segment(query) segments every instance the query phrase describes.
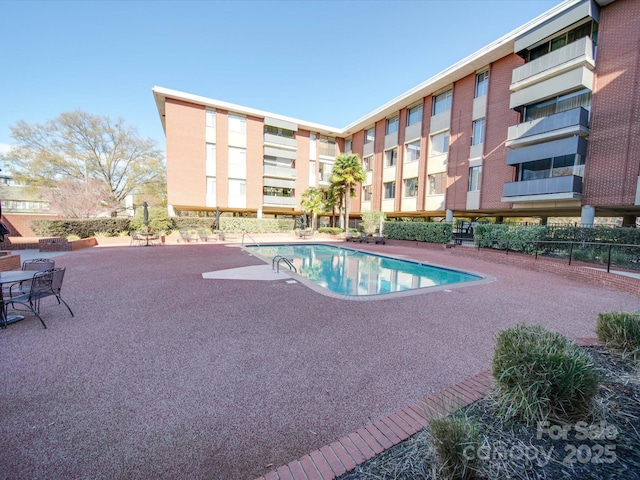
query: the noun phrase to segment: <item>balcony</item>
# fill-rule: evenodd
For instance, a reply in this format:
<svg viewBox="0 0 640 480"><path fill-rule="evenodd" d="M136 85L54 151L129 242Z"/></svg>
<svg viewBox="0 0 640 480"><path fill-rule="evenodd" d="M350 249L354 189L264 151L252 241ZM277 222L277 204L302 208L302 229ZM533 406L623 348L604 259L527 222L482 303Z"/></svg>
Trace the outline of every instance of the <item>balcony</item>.
<svg viewBox="0 0 640 480"><path fill-rule="evenodd" d="M289 138L267 133L264 133L264 143L266 143L285 146L295 148L297 147L297 142L296 138Z"/></svg>
<svg viewBox="0 0 640 480"><path fill-rule="evenodd" d="M594 51L594 46L590 37L584 37L580 39L554 51L523 65L513 70L512 79L511 90L516 91L530 84L539 82L548 77L555 76L580 66L585 66L592 70L595 68Z"/></svg>
<svg viewBox="0 0 640 480"><path fill-rule="evenodd" d="M291 167L266 165L263 165L263 172L264 176L269 176L274 177L294 179L296 178L296 169Z"/></svg>
<svg viewBox="0 0 640 480"><path fill-rule="evenodd" d="M270 206L276 206L295 207L296 203L296 199L293 197L283 197L279 196L263 195L263 205Z"/></svg>
<svg viewBox="0 0 640 480"><path fill-rule="evenodd" d="M571 199L581 199L583 178L575 175L568 176L554 177L516 182L505 183L503 190L503 197L502 201L508 202L529 201L541 201Z"/></svg>
<svg viewBox="0 0 640 480"><path fill-rule="evenodd" d="M508 128L506 147L514 147L527 145L544 141L576 135L585 136L589 135L589 115L588 111L581 107L568 110L531 121L512 126Z"/></svg>

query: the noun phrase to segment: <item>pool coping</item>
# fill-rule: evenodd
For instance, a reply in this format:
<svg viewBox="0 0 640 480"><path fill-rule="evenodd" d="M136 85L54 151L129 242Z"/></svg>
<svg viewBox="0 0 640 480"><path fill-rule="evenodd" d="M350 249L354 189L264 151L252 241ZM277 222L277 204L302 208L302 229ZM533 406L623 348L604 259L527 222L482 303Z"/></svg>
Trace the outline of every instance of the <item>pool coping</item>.
<svg viewBox="0 0 640 480"><path fill-rule="evenodd" d="M327 297L343 300L352 301L378 301L432 293L444 291L449 292L455 289L475 286L496 281L495 277L485 274L468 270L460 270L426 261L409 260L395 256L362 250L320 242L313 242L305 245L322 245L349 250L356 252L363 252L374 256L390 258L396 260L404 261L472 275L480 277L478 280L472 280L428 287L415 288L415 289L371 295L346 295L333 292L323 287L301 275L296 272L282 269L280 273L284 273L312 290ZM241 246L243 251L268 265L268 260L262 256L250 251L247 246ZM301 245L298 243L287 243L279 242L277 243L265 243L257 246L273 246L289 244L296 245Z"/></svg>
<svg viewBox="0 0 640 480"><path fill-rule="evenodd" d="M403 408L383 418L367 424L355 431L298 459L276 468L255 480L333 480L407 439L429 425L430 420L442 418L483 398L491 392L494 382L490 369L469 377L461 382L443 389ZM602 345L596 338L578 338L573 340L580 346Z"/></svg>

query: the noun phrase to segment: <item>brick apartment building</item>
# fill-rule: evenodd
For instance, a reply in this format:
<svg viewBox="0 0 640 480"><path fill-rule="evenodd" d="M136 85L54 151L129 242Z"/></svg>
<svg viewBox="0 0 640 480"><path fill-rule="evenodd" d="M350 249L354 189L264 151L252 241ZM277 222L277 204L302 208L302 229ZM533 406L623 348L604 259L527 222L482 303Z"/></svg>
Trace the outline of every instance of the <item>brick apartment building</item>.
<svg viewBox="0 0 640 480"><path fill-rule="evenodd" d="M343 152L360 154L368 176L349 206L352 213L382 209L389 217L414 216L427 218L482 217L581 217L582 224L593 224L595 217L623 217L624 224L635 224L640 208L640 0L567 0L344 128L331 127L156 86L153 92L166 137L168 202L174 211L220 211L262 216L301 214L301 196L309 186L327 188L335 156Z"/></svg>

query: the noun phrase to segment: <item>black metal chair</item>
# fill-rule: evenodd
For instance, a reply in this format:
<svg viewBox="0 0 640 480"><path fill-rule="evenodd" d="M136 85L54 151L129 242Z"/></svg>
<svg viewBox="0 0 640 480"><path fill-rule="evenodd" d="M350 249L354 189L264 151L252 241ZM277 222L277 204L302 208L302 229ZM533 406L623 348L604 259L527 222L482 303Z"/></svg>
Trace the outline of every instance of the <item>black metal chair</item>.
<svg viewBox="0 0 640 480"><path fill-rule="evenodd" d="M61 290L66 269L64 268L56 268L44 272L40 272L35 274L28 292L6 298L5 305L10 305L17 310L14 304L24 305L39 319L45 328L47 328L40 314L40 303L42 299L51 296L55 296L59 304L64 304L73 318L75 316L66 301L61 296Z"/></svg>
<svg viewBox="0 0 640 480"><path fill-rule="evenodd" d="M43 272L39 272L34 275L28 292L5 298L3 307L6 315L8 305L17 310L21 310L15 307L16 304L24 306L36 316L40 321L44 328L48 328L38 312L38 303L40 299L53 294L52 286L53 276L53 270Z"/></svg>
<svg viewBox="0 0 640 480"><path fill-rule="evenodd" d="M22 271L47 271L55 268L55 260L48 258L38 258L26 260L22 263ZM3 295L11 296L28 292L29 281L22 281L10 285L3 289Z"/></svg>

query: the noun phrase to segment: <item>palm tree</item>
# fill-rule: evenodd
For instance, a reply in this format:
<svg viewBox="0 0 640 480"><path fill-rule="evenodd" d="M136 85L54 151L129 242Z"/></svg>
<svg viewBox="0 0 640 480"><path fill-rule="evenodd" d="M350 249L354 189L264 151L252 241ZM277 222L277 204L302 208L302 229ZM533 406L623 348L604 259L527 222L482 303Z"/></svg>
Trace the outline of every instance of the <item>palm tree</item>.
<svg viewBox="0 0 640 480"><path fill-rule="evenodd" d="M331 184L342 188L344 198L345 220L345 231L348 235L349 223L349 213L348 209L349 197L355 197L355 185L364 181L366 177L366 174L358 154L341 154L336 159L333 168L331 179Z"/></svg>
<svg viewBox="0 0 640 480"><path fill-rule="evenodd" d="M317 227L317 214L323 212L325 208L325 204L323 196L323 191L314 187L310 187L303 193L302 198L301 205L305 213L311 213L312 217L311 227L312 231L315 231Z"/></svg>

